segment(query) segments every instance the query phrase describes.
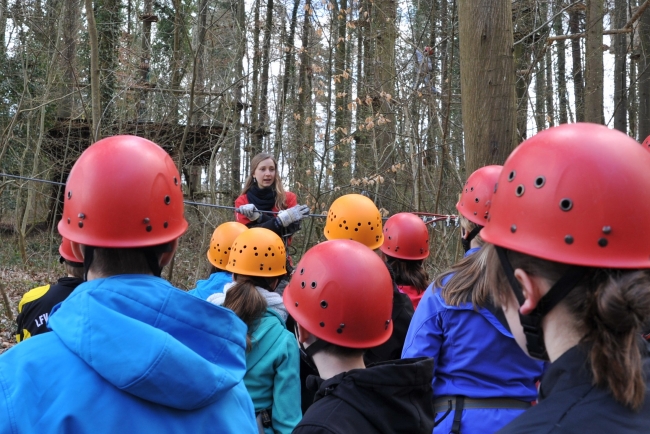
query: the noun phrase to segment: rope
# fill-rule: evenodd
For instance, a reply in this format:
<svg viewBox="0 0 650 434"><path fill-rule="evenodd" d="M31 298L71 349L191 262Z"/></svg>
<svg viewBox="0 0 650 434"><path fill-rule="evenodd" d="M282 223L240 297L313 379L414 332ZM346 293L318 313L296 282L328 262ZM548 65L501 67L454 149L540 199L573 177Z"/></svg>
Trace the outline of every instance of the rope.
<svg viewBox="0 0 650 434"><path fill-rule="evenodd" d="M449 215L420 212L411 212L421 218L425 224L430 224L434 227L436 227L437 222L444 221L448 227L453 223L457 228L459 225L459 217L455 215ZM16 175L12 175L4 173L0 173L0 175L9 178L31 181L61 186L65 186L65 183ZM232 210L237 212L237 208L232 206L220 205L183 200L185 204L189 205ZM324 218L328 216L325 214L309 214L306 216L313 218ZM257 210L263 214L277 215L279 212ZM385 221L389 218L385 217L382 221Z"/></svg>

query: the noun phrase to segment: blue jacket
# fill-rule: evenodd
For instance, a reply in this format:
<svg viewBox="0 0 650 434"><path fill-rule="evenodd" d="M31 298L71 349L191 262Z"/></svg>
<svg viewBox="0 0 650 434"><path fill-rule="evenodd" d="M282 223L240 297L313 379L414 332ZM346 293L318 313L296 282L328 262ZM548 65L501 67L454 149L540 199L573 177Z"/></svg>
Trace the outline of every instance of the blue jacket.
<svg viewBox="0 0 650 434"><path fill-rule="evenodd" d="M475 310L470 302L457 307L447 305L441 295L440 288L434 288L432 284L426 291L412 319L403 349L402 358L433 357L435 362L432 386L434 398L450 395L461 395L471 398L509 398L531 402L535 400L537 395L535 383L543 373L543 363L531 359L520 349L512 335L491 312L484 308ZM464 409L460 430L463 434L495 432L524 411L517 409ZM453 416L453 412L434 430L444 433L450 432ZM467 254L473 254L477 249L471 249ZM439 412L436 417L442 417Z"/></svg>
<svg viewBox="0 0 650 434"><path fill-rule="evenodd" d="M232 273L224 271L217 271L219 272L212 273L207 280L200 280L196 282L196 287L188 292L190 294L204 300L207 300L209 296L215 293L222 293L225 284L231 283L233 282Z"/></svg>
<svg viewBox="0 0 650 434"><path fill-rule="evenodd" d="M197 300L160 278L142 275L122 275L82 283L65 301L54 308L48 321L52 332L33 337L0 356L0 433L39 433L48 432L107 433L126 432L153 433L204 432L207 428L221 433L257 433L253 406L242 380L245 373L245 324L231 311Z"/></svg>
<svg viewBox="0 0 650 434"><path fill-rule="evenodd" d="M269 308L252 334L252 350L246 355L247 369L244 382L252 399L256 412L266 409L272 409L272 427L266 429L267 434L279 433L284 434L289 434L300 421L302 417L300 402L299 351L295 336L287 330L284 322L278 313Z"/></svg>

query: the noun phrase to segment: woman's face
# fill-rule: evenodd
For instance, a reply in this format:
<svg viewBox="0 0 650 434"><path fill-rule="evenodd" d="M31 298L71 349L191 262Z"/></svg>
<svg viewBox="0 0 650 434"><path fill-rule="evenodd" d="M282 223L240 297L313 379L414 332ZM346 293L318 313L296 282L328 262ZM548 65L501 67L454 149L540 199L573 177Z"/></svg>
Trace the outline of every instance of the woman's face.
<svg viewBox="0 0 650 434"><path fill-rule="evenodd" d="M258 186L262 188L268 187L272 185L275 179L276 173L276 169L275 164L272 158L268 158L260 162L255 169L254 173L254 177L257 181Z"/></svg>

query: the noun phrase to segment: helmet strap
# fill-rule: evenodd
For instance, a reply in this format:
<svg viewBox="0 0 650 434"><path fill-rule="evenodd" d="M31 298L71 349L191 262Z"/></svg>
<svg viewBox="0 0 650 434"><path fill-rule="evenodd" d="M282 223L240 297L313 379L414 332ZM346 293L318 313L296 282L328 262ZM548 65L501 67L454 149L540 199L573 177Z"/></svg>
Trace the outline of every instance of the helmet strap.
<svg viewBox="0 0 650 434"><path fill-rule="evenodd" d="M85 281L89 280L87 278L88 272L92 263L94 256L94 247L85 245L83 254L84 258L83 266L84 268L84 275L83 280Z"/></svg>
<svg viewBox="0 0 650 434"><path fill-rule="evenodd" d="M298 339L298 325L296 322L294 329L294 333L299 344L299 350L301 359L312 369L316 372L318 372L318 368L317 368L313 358L314 354L315 354L325 348L331 344L325 341L318 339L307 347Z"/></svg>
<svg viewBox="0 0 650 434"><path fill-rule="evenodd" d="M469 251L471 247L471 242L479 233L483 227L479 225L474 228L467 236L467 237L461 239L461 243L465 252Z"/></svg>
<svg viewBox="0 0 650 434"><path fill-rule="evenodd" d="M537 305L530 314L524 315L519 312L519 315L526 339L527 349L531 357L547 361L549 360L545 345L541 323L544 316L549 313L552 309L570 293L584 277L587 271L586 267L572 266L564 274L539 301ZM514 274L513 268L508 258L506 249L495 245L501 265L520 306L524 304L525 298L521 287Z"/></svg>

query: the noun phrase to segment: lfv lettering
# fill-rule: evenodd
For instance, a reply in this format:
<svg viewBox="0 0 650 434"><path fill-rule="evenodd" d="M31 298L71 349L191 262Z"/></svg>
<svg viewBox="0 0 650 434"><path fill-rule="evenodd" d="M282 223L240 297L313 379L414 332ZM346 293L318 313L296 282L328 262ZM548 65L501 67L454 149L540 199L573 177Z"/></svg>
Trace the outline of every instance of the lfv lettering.
<svg viewBox="0 0 650 434"><path fill-rule="evenodd" d="M39 317L35 319L35 322L37 327L41 327L43 324L47 323L48 318L49 314L47 313L40 315Z"/></svg>

